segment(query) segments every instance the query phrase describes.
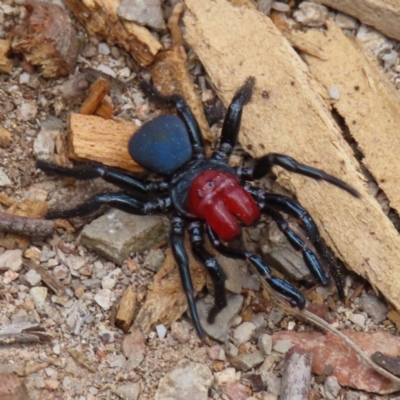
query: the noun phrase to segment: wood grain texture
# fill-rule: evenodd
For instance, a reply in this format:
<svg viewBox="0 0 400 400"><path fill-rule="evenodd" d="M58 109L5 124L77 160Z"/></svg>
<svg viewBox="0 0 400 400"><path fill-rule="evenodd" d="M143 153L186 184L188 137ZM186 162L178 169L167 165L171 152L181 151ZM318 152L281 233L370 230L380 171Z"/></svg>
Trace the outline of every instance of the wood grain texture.
<svg viewBox="0 0 400 400"><path fill-rule="evenodd" d="M316 3L319 3L328 6L359 19L363 24L371 25L386 35L394 39L400 40L400 2L397 0L312 0Z"/></svg>
<svg viewBox="0 0 400 400"><path fill-rule="evenodd" d="M69 158L79 160L90 160L100 162L112 167L116 167L135 172L142 172L144 169L133 161L128 152L128 142L130 137L137 131L138 127L134 123L122 121L111 120L107 120L97 116L93 116L77 114L72 113L70 116L68 137L69 145Z"/></svg>
<svg viewBox="0 0 400 400"><path fill-rule="evenodd" d="M187 10L184 19L186 27L186 39L199 57L225 105L229 103L238 87L250 76L256 77L255 91L250 104L246 106L243 116L240 141L253 157L258 157L269 152L284 153L312 166L323 169L349 183L361 193L361 199L356 199L344 192L328 184L285 172L277 168L279 182L294 192L299 200L311 213L328 244L349 267L366 278L384 294L396 307L400 310L400 239L397 231L368 192L358 164L331 115L328 104L321 94L326 95L325 89L310 75L308 68L269 19L256 11L233 7L224 0L185 0Z"/></svg>
<svg viewBox="0 0 400 400"><path fill-rule="evenodd" d="M377 64L355 39L351 40L345 36L341 30L332 20L327 23L328 29L325 33L310 30L307 34L303 35L305 39L324 49L329 60L324 61L308 56L304 56L311 69L312 74L322 83L327 90L334 87L338 89L340 96L338 100L333 103L333 107L344 119L351 135L356 141L364 157L362 161L379 185L389 198L391 206L400 212L400 188L399 184L400 170L399 156L400 142L399 130L400 122L400 95Z"/></svg>

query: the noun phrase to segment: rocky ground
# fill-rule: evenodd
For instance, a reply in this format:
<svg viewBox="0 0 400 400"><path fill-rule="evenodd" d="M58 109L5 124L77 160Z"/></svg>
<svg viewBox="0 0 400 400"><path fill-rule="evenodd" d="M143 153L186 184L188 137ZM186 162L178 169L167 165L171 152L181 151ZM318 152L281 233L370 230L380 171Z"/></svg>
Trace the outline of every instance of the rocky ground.
<svg viewBox="0 0 400 400"><path fill-rule="evenodd" d="M155 274L163 264L167 247L167 226L162 218L129 216L119 211L110 210L97 219L74 221L74 225L58 226L49 239L25 238L8 233L0 233L0 328L8 326L40 326L52 339L38 343L22 343L17 339L0 345L0 375L5 379L0 385L17 388L9 399L188 399L273 400L279 397L283 370L288 362L285 354L301 337L316 349L321 342L318 332L306 323L293 318L272 302L256 276L242 263L218 259L228 272L229 305L211 327L205 321L211 298L204 292L199 296L198 307L204 326L212 339L210 345L201 344L187 315L168 327L160 324L144 335L136 326L127 335L114 325L117 309L126 288L134 284L139 311ZM0 203L4 211L14 204L47 201L51 208L67 208L110 186L98 180L91 182L47 176L35 167L35 159L44 155L51 157L65 155L67 122L70 112L79 110L86 88L76 89L74 76L45 80L39 71L14 53L12 73L0 75L0 125L12 134L12 143L0 149ZM348 300L344 305L339 302L335 290L311 286L300 257L291 252L274 225L267 219L245 233L247 244L263 254L284 254L296 268L288 274L304 289L315 310L338 328L357 333L351 338L368 353L384 342L398 352L400 344L394 341L399 331L388 316L389 308L367 283L349 272L345 276L345 293ZM124 90L116 94L115 118L141 124L159 113L145 98L136 85L137 67L125 51L87 35L82 26L74 21L82 48L75 69L94 69L123 82ZM319 373L312 376L309 399L396 399L395 395L384 394L395 390L391 383L381 381L368 371L355 380L348 377L358 373L359 363L337 344L334 337L328 336L322 346L327 351L319 366ZM400 73L399 44L344 14L328 11L341 28L354 35L372 51L396 88L400 90ZM318 26L318 18L325 18L326 8L304 1L293 13L293 5L283 1L271 3L273 9L288 14L291 20L306 26ZM26 13L23 1L3 0L0 4L0 38L5 39ZM200 64L188 48L192 76L199 89L204 104L218 103ZM26 268L26 259L34 260L62 285L63 290L56 294L37 270ZM340 358L343 350L343 376L335 377L329 369L331 355ZM266 188L284 192L271 177L260 183ZM155 34L166 49L171 44L169 33ZM392 213L383 194L376 193L387 213ZM162 7L164 19L170 14L172 5L168 1ZM219 133L220 121L213 125L212 133ZM239 148L239 162L245 156ZM260 0L260 7L266 7L266 2ZM392 336L379 336L379 331Z"/></svg>

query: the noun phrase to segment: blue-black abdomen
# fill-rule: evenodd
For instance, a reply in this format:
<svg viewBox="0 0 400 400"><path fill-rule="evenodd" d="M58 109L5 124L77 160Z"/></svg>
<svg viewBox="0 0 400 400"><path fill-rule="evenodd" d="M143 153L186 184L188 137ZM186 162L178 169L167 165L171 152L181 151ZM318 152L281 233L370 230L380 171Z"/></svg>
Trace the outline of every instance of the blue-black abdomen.
<svg viewBox="0 0 400 400"><path fill-rule="evenodd" d="M192 155L192 149L186 126L180 118L174 115L163 115L143 125L129 140L128 149L129 153L133 160L146 169L162 175L170 175L180 167L190 160Z"/></svg>

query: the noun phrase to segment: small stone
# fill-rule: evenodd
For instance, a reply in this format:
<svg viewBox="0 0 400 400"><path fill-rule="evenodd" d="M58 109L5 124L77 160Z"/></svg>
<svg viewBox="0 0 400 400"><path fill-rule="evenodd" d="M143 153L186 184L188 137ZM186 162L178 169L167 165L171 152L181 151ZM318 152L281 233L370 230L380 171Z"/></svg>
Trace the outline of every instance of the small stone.
<svg viewBox="0 0 400 400"><path fill-rule="evenodd" d="M104 42L100 42L98 45L98 53L106 56L110 54L110 49L106 43Z"/></svg>
<svg viewBox="0 0 400 400"><path fill-rule="evenodd" d="M53 270L53 275L58 279L62 280L68 277L69 270L66 266L62 265L57 265Z"/></svg>
<svg viewBox="0 0 400 400"><path fill-rule="evenodd" d="M13 281L17 279L18 279L19 275L18 273L11 270L7 270L3 276L3 283L7 285L8 284L9 284Z"/></svg>
<svg viewBox="0 0 400 400"><path fill-rule="evenodd" d="M167 331L167 330L163 324L158 324L160 325L156 325L156 330L159 338L161 339L165 338Z"/></svg>
<svg viewBox="0 0 400 400"><path fill-rule="evenodd" d="M137 382L133 383L127 383L116 386L115 393L119 396L124 400L137 400L139 396L141 389L140 382Z"/></svg>
<svg viewBox="0 0 400 400"><path fill-rule="evenodd" d="M142 252L148 249L156 243L161 241L166 238L168 228L165 222L166 220L159 216L147 216L133 215L117 210L111 209L111 210L91 223L85 226L82 232L82 244L96 251L107 258L120 265L121 265L128 259L131 252Z"/></svg>
<svg viewBox="0 0 400 400"><path fill-rule="evenodd" d="M12 185L12 183L6 173L5 173L3 168L0 168L0 187L7 187Z"/></svg>
<svg viewBox="0 0 400 400"><path fill-rule="evenodd" d="M278 340L273 347L275 351L282 354L286 353L292 346L292 342L289 340Z"/></svg>
<svg viewBox="0 0 400 400"><path fill-rule="evenodd" d="M111 297L111 293L112 293L110 289L101 289L94 297L94 299L99 306L106 310L110 309L112 304Z"/></svg>
<svg viewBox="0 0 400 400"><path fill-rule="evenodd" d="M106 329L99 331L99 335L102 341L102 342L107 343L113 343L114 341L114 332Z"/></svg>
<svg viewBox="0 0 400 400"><path fill-rule="evenodd" d="M121 347L123 355L128 358L127 369L131 370L139 366L144 359L146 352L145 338L142 332L136 329L134 330L128 335L124 337Z"/></svg>
<svg viewBox="0 0 400 400"><path fill-rule="evenodd" d="M228 335L230 321L240 312L243 302L243 297L240 295L229 296L227 300L228 304L217 316L213 324L208 324L207 319L210 308L214 300L212 296L208 295L208 296L200 300L196 303L201 323L205 331L209 336L218 341L225 342Z"/></svg>
<svg viewBox="0 0 400 400"><path fill-rule="evenodd" d="M142 266L154 272L158 272L164 262L165 258L165 256L163 252L159 249L151 249L147 255Z"/></svg>
<svg viewBox="0 0 400 400"><path fill-rule="evenodd" d="M268 334L264 333L265 334L260 335L258 339L257 345L262 354L266 356L267 355L271 354L272 348L272 336Z"/></svg>
<svg viewBox="0 0 400 400"><path fill-rule="evenodd" d="M245 372L250 370L251 369L256 367L264 362L264 358L260 351L256 350L255 352L251 353L242 353L240 354L236 357L231 359L230 361L231 365L235 367L235 368Z"/></svg>
<svg viewBox="0 0 400 400"><path fill-rule="evenodd" d="M174 339L183 344L188 342L190 338L190 332L189 327L181 322L174 322L171 326L171 334L173 338Z"/></svg>
<svg viewBox="0 0 400 400"><path fill-rule="evenodd" d="M250 389L246 386L242 384L239 382L235 382L233 383L229 383L222 387L223 393L231 400L245 400L249 398L250 393Z"/></svg>
<svg viewBox="0 0 400 400"><path fill-rule="evenodd" d="M82 56L86 58L91 58L97 55L97 50L96 46L91 45L87 45L82 52Z"/></svg>
<svg viewBox="0 0 400 400"><path fill-rule="evenodd" d="M329 397L329 398L333 400L338 398L339 390L340 392L341 387L338 383L337 378L334 376L328 376L325 380L324 384L324 388L325 392Z"/></svg>
<svg viewBox="0 0 400 400"><path fill-rule="evenodd" d="M45 381L45 388L48 390L57 390L59 388L60 382L56 380L52 379L49 379Z"/></svg>
<svg viewBox="0 0 400 400"><path fill-rule="evenodd" d="M340 99L340 92L338 87L335 86L330 88L329 87L328 92L329 98L336 101Z"/></svg>
<svg viewBox="0 0 400 400"><path fill-rule="evenodd" d="M121 273L121 269L119 268L117 268L111 272L103 278L101 283L104 290L105 289L113 289L115 286Z"/></svg>
<svg viewBox="0 0 400 400"><path fill-rule="evenodd" d="M21 271L23 263L22 256L23 253L21 249L15 249L13 250L8 250L4 252L4 253L0 255L0 270L7 270L9 269L15 272Z"/></svg>
<svg viewBox="0 0 400 400"><path fill-rule="evenodd" d="M280 308L276 308L272 309L268 317L268 322L270 322L274 324L276 326L279 324L284 317L285 315L285 311Z"/></svg>
<svg viewBox="0 0 400 400"><path fill-rule="evenodd" d="M365 311L368 315L377 325L386 319L386 316L389 311L387 306L384 301L378 298L375 295L365 294L361 296L359 301L360 303L361 309Z"/></svg>
<svg viewBox="0 0 400 400"><path fill-rule="evenodd" d="M45 303L45 300L47 296L48 290L47 288L41 286L39 287L34 287L30 289L30 294L37 307L40 309L44 307Z"/></svg>
<svg viewBox="0 0 400 400"><path fill-rule="evenodd" d="M265 14L265 15L269 15L271 11L273 0L259 0L257 6L258 11Z"/></svg>
<svg viewBox="0 0 400 400"><path fill-rule="evenodd" d="M244 322L235 329L234 334L234 340L236 345L238 346L246 342L248 342L251 338L256 329L256 326L251 322Z"/></svg>
<svg viewBox="0 0 400 400"><path fill-rule="evenodd" d="M219 360L224 361L226 358L224 349L219 345L214 345L214 346L207 348L207 352L210 359L213 360Z"/></svg>
<svg viewBox="0 0 400 400"><path fill-rule="evenodd" d="M328 11L327 7L307 1L304 1L299 5L299 9L294 12L293 16L296 21L306 26L316 27L320 27L325 23L328 18Z"/></svg>
<svg viewBox="0 0 400 400"><path fill-rule="evenodd" d="M226 289L231 292L236 294L240 294L242 290L242 286L244 281L248 275L247 274L246 263L242 260L234 260L230 258L226 257L219 253L216 255L216 259L224 271L227 277L225 284Z"/></svg>
<svg viewBox="0 0 400 400"><path fill-rule="evenodd" d="M360 314L352 314L349 316L349 320L355 324L361 327L364 327L366 321L366 317L364 315Z"/></svg>
<svg viewBox="0 0 400 400"><path fill-rule="evenodd" d="M56 343L53 347L53 353L57 355L59 355L61 351L61 348L59 343Z"/></svg>
<svg viewBox="0 0 400 400"><path fill-rule="evenodd" d="M107 361L110 367L120 369L124 368L127 362L125 356L122 354L118 354L116 355L112 355L107 358Z"/></svg>
<svg viewBox="0 0 400 400"><path fill-rule="evenodd" d="M99 71L114 78L116 77L116 73L115 72L112 68L107 65L103 64L100 64L95 68Z"/></svg>
<svg viewBox="0 0 400 400"><path fill-rule="evenodd" d="M223 386L227 384L228 383L232 383L237 381L236 371L235 368L227 368L222 371L218 372L217 371L214 375L215 384L218 386Z"/></svg>
<svg viewBox="0 0 400 400"><path fill-rule="evenodd" d="M336 15L335 21L340 28L343 29L357 29L359 25L359 22L354 18L346 14L344 14L340 12L339 11Z"/></svg>
<svg viewBox="0 0 400 400"><path fill-rule="evenodd" d="M117 12L118 16L125 20L135 22L141 25L145 25L156 30L161 30L165 29L165 27L160 0L122 0L119 5Z"/></svg>
<svg viewBox="0 0 400 400"><path fill-rule="evenodd" d="M38 110L37 106L32 102L29 102L26 101L22 102L17 110L17 119L25 122L36 117Z"/></svg>
<svg viewBox="0 0 400 400"><path fill-rule="evenodd" d="M37 286L41 281L41 275L36 271L32 269L33 270L29 270L24 276L24 280L27 284L27 286L32 287Z"/></svg>
<svg viewBox="0 0 400 400"><path fill-rule="evenodd" d="M176 364L159 382L159 386L155 395L155 400L168 400L172 399L177 400L185 400L189 399L194 400L208 400L208 393L213 382L213 376L209 368L205 365L193 362L186 359L183 359Z"/></svg>
<svg viewBox="0 0 400 400"><path fill-rule="evenodd" d="M276 11L280 12L284 12L285 13L290 12L290 7L288 4L278 1L274 1L272 4L271 8Z"/></svg>
<svg viewBox="0 0 400 400"><path fill-rule="evenodd" d="M243 282L243 288L245 289L252 290L256 292L260 289L260 278L255 274L254 274L250 276L246 276Z"/></svg>

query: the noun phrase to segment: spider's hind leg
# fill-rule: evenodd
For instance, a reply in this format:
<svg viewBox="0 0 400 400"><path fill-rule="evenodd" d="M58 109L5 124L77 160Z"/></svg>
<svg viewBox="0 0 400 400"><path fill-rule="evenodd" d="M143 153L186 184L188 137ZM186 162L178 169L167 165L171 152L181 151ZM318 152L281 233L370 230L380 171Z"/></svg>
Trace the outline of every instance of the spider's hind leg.
<svg viewBox="0 0 400 400"><path fill-rule="evenodd" d="M301 293L294 287L284 280L272 275L270 268L265 264L261 258L249 251L230 248L221 243L221 242L213 230L207 225L207 233L213 246L220 252L227 257L238 259L247 260L255 267L257 271L268 283L276 292L281 294L292 306L296 306L303 310L306 304L306 299L302 293Z"/></svg>
<svg viewBox="0 0 400 400"><path fill-rule="evenodd" d="M214 296L215 302L208 315L207 321L211 324L215 321L215 319L219 312L227 306L227 302L225 286L226 276L225 272L215 258L209 253L208 253L204 247L204 232L202 224L200 221L192 222L188 227L189 233L193 251L196 257L205 265L213 283L214 289Z"/></svg>
<svg viewBox="0 0 400 400"><path fill-rule="evenodd" d="M317 225L307 210L297 202L285 196L276 194L266 193L259 189L254 188L248 185L246 189L261 206L268 204L268 208L281 211L288 214L293 217L298 219L302 222L303 228L306 233L308 238L313 245L320 257L327 263L330 272L335 282L339 297L343 301L345 298L343 287L343 281L340 273L340 269L334 257L329 249L328 249L320 235ZM269 211L266 212L273 217Z"/></svg>

